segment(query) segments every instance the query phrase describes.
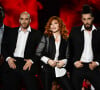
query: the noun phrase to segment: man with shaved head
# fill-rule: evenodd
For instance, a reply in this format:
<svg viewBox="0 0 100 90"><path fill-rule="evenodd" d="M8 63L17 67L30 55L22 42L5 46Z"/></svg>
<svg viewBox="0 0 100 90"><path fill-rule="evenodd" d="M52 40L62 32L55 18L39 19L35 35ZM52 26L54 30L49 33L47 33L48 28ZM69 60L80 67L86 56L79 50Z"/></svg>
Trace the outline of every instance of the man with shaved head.
<svg viewBox="0 0 100 90"><path fill-rule="evenodd" d="M5 78L7 79L5 83L4 84L4 90L19 90L18 86L20 81L23 80L24 83L26 87L26 90L37 90L35 79L35 77L34 76L37 69L36 66L37 61L35 59L35 50L41 37L41 35L38 31L34 30L30 27L31 20L30 15L27 11L20 13L19 24L20 22L20 27L14 28L15 29L11 31L6 37L5 42L4 41L2 45L3 49L2 47L2 52L4 56L6 62L5 67L6 65L6 69L5 72L6 76Z"/></svg>

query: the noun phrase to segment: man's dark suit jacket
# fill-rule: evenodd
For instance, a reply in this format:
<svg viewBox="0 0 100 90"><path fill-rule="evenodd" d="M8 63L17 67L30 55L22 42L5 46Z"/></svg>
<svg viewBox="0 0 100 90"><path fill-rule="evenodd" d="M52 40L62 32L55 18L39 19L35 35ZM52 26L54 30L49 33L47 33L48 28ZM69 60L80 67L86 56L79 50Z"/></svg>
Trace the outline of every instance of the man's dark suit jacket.
<svg viewBox="0 0 100 90"><path fill-rule="evenodd" d="M11 30L11 28L5 25L4 26L4 30L2 38L2 40L5 34L8 30ZM4 60L2 54L0 54L0 66L1 66ZM1 48L3 47L1 46L0 44ZM2 41L1 42L2 44Z"/></svg>
<svg viewBox="0 0 100 90"><path fill-rule="evenodd" d="M3 38L2 46L2 50L1 51L4 57L4 59L5 59L10 56L11 57L15 57L13 56L14 52L14 51L16 47L18 34L19 27L15 28L14 28L11 30L6 32ZM32 28L30 33L29 31L28 39L27 40L25 49L24 56L25 59L29 59L33 60L34 64L33 65L36 66L35 64L37 61L35 58L35 52L38 44L41 38L41 33L38 31L33 29ZM36 67L33 68L36 69Z"/></svg>
<svg viewBox="0 0 100 90"><path fill-rule="evenodd" d="M81 31L81 27L83 26L78 26L80 27L76 27L72 28L69 38L69 56L70 60L74 63L75 61L80 60L84 47L84 31ZM92 33L92 42L91 45L92 43L93 57L93 61L96 61L100 63L100 28L97 28L97 30L94 30Z"/></svg>
<svg viewBox="0 0 100 90"><path fill-rule="evenodd" d="M3 57L2 52L0 56L0 75L2 75L2 72L3 72L3 63L4 63L4 57ZM6 36L5 34L6 34L6 32L10 31L11 29L11 28L5 25L4 25L4 32L3 32L2 41L3 41L3 37ZM1 44L1 49L2 49L2 44ZM2 43L2 42L1 43Z"/></svg>

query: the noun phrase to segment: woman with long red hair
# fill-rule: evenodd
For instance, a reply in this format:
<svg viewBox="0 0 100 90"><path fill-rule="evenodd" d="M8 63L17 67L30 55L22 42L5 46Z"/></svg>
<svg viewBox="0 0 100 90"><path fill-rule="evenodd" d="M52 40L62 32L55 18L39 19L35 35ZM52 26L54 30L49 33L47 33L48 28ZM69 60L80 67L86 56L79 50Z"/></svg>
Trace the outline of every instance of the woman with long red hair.
<svg viewBox="0 0 100 90"><path fill-rule="evenodd" d="M67 51L68 53L67 46L68 46L67 39L68 38L67 33L66 27L62 20L60 20L62 19L56 16L52 16L48 21L45 27L45 31L40 43L38 47L37 46L36 54L42 62L42 67L41 65L42 70L42 74L43 88L44 86L43 90L51 90L53 80L55 80L59 83L63 90L72 90L69 82L69 77L68 79L66 72L67 74L67 69L66 71L65 67L67 64Z"/></svg>

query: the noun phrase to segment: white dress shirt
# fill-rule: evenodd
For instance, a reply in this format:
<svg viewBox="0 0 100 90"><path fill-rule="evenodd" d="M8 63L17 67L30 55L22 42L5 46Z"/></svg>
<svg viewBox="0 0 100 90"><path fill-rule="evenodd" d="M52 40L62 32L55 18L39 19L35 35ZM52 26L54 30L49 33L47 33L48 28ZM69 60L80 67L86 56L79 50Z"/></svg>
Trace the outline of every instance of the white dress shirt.
<svg viewBox="0 0 100 90"><path fill-rule="evenodd" d="M61 77L65 75L67 71L65 71L67 70L63 67L66 66L67 62L67 59L62 59L65 63L65 65L61 68L59 68L55 67L55 76L57 77ZM56 50L55 56L54 60L58 60L59 53L59 49L61 41L61 36L59 36L60 41L59 42L55 42ZM46 57L47 56L42 56L41 58L41 62L42 60L46 65L47 63L50 58ZM55 36L54 37L55 39Z"/></svg>
<svg viewBox="0 0 100 90"><path fill-rule="evenodd" d="M21 30L21 26L19 29L17 41L16 47L14 53L15 58L16 57L20 57L24 58L24 53L27 40L29 33L30 31L31 33L31 30L30 25L27 29L27 31L25 32Z"/></svg>
<svg viewBox="0 0 100 90"><path fill-rule="evenodd" d="M97 30L95 26L93 24L92 29L93 30L89 31L85 30L84 24L81 29L82 32L84 29L84 47L81 58L80 60L85 63L87 63L92 62L93 58L93 54L92 45L92 32L95 30Z"/></svg>

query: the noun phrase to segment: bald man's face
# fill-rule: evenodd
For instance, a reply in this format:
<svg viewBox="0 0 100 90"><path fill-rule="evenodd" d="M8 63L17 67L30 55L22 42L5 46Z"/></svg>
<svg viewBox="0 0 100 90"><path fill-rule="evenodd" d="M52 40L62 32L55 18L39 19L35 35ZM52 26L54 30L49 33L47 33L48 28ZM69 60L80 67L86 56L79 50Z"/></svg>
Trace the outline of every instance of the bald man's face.
<svg viewBox="0 0 100 90"><path fill-rule="evenodd" d="M20 15L20 17L19 21L21 25L21 26L23 29L27 29L31 21L30 16L26 13L24 13Z"/></svg>

